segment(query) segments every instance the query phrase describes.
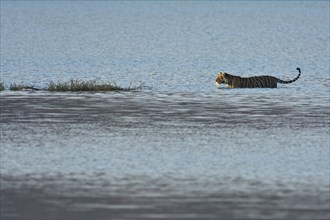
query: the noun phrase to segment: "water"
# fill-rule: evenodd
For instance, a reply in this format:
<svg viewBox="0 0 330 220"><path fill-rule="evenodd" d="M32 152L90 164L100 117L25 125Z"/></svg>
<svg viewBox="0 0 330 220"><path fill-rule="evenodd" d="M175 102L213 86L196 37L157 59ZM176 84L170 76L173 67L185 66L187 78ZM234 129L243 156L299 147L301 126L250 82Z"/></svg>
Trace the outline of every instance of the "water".
<svg viewBox="0 0 330 220"><path fill-rule="evenodd" d="M1 2L1 78L6 84L24 82L39 87L45 86L49 81L68 80L73 78L111 80L122 86L145 84L143 91L93 93L1 92L1 219L243 219L329 219L330 132L329 19L329 2L83 2ZM239 89L215 88L214 80L219 70L243 76L271 74L282 79L292 79L297 75L296 66L302 69L301 78L293 84L281 85L276 89Z"/></svg>

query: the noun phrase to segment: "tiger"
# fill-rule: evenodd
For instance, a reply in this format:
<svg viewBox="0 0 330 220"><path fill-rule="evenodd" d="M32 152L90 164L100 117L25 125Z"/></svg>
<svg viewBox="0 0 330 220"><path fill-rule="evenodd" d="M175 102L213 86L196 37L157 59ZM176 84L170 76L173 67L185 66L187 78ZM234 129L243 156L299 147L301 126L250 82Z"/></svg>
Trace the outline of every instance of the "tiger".
<svg viewBox="0 0 330 220"><path fill-rule="evenodd" d="M285 81L277 78L273 76L265 75L260 76L244 77L237 76L228 74L228 73L223 72L219 72L219 73L215 80L217 86L220 86L221 83L226 84L230 87L233 88L277 88L277 83L281 83L286 84L295 82L300 76L301 75L301 71L299 67L295 69L297 69L299 73L297 77L292 80Z"/></svg>

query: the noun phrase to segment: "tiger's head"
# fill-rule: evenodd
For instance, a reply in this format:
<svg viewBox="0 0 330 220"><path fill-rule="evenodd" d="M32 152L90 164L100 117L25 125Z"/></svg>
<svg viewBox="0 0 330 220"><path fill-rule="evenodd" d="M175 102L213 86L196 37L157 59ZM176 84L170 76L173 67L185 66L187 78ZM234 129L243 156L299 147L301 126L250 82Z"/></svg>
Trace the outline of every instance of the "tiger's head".
<svg viewBox="0 0 330 220"><path fill-rule="evenodd" d="M230 75L222 71L223 72L219 72L218 76L216 77L215 82L217 86L220 86L221 83L228 84L228 78Z"/></svg>

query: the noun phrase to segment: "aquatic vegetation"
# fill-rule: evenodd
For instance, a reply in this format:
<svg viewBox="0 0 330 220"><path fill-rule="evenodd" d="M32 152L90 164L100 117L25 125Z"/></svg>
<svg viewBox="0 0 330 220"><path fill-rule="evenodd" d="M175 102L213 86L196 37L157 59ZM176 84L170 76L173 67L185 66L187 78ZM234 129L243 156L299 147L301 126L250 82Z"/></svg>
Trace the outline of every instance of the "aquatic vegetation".
<svg viewBox="0 0 330 220"><path fill-rule="evenodd" d="M0 91L3 91L4 89L4 83L0 81Z"/></svg>
<svg viewBox="0 0 330 220"><path fill-rule="evenodd" d="M9 86L9 90L14 91L19 91L28 90L37 91L42 90L40 91L61 92L95 92L118 91L123 91L142 90L143 84L136 86L123 87L119 86L115 83L109 82L104 82L97 80L89 80L85 81L80 79L71 79L70 81L64 82L59 81L55 82L51 81L45 88L37 88L37 87L24 84L23 83L19 84L14 83ZM6 90L3 82L0 82L0 91Z"/></svg>
<svg viewBox="0 0 330 220"><path fill-rule="evenodd" d="M116 84L117 83L107 82L101 82L97 80L91 80L85 81L77 79L73 79L67 82L50 82L46 88L45 89L45 90L55 92L53 91L62 92L79 92L83 91L88 92L103 91L101 92L110 91L123 91L138 90L142 89L142 85L134 87L121 87Z"/></svg>
<svg viewBox="0 0 330 220"><path fill-rule="evenodd" d="M10 85L9 90L14 91L30 90L42 90L37 88L36 88L33 86L23 85L25 84L18 84L14 83Z"/></svg>

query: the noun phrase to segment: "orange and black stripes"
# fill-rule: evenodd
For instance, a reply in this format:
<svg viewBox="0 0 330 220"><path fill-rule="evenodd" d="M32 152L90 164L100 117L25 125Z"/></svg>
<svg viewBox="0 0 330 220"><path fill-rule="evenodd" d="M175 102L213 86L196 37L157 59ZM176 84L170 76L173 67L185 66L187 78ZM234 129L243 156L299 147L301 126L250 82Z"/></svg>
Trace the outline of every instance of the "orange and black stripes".
<svg viewBox="0 0 330 220"><path fill-rule="evenodd" d="M277 82L275 77L269 76L255 76L253 77L247 77L245 78L241 77L241 84L239 88L276 88L277 86Z"/></svg>
<svg viewBox="0 0 330 220"><path fill-rule="evenodd" d="M275 88L277 87L277 83L285 83L285 84L294 82L295 81L300 77L301 73L300 67L296 69L299 71L299 74L295 79L287 81L282 80L272 76L263 75L265 76L263 76L243 77L231 75L227 73L221 72L218 75L215 81L217 85L220 85L221 83L228 84L229 87L236 88Z"/></svg>

